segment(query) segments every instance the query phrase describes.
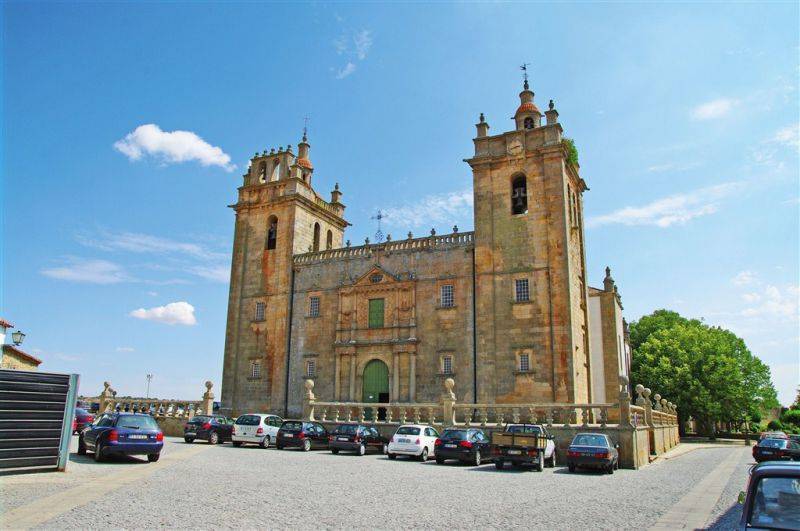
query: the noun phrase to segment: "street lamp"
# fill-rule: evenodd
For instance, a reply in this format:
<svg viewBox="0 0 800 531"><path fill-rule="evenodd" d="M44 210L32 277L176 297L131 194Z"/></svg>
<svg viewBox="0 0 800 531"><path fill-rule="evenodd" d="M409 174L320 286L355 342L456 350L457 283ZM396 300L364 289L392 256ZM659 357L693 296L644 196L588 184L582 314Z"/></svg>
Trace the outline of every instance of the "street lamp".
<svg viewBox="0 0 800 531"><path fill-rule="evenodd" d="M146 376L147 381L147 385L146 398L150 399L149 398L150 386L150 383L153 377L153 374L149 373Z"/></svg>
<svg viewBox="0 0 800 531"><path fill-rule="evenodd" d="M22 344L26 335L22 332L18 330L14 332L13 332L11 336L12 336L12 341L16 347Z"/></svg>

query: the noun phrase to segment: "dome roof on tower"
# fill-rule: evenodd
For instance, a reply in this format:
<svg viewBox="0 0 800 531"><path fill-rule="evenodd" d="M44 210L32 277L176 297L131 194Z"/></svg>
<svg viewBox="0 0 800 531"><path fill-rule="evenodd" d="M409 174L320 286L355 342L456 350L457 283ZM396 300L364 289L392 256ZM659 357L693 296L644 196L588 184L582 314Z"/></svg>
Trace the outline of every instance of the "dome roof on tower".
<svg viewBox="0 0 800 531"><path fill-rule="evenodd" d="M297 165L307 169L313 169L313 166L311 162L306 158L299 158L295 160Z"/></svg>
<svg viewBox="0 0 800 531"><path fill-rule="evenodd" d="M516 116L522 113L536 113L541 114L537 106L532 102L528 102L526 103L522 103L518 108L514 116Z"/></svg>

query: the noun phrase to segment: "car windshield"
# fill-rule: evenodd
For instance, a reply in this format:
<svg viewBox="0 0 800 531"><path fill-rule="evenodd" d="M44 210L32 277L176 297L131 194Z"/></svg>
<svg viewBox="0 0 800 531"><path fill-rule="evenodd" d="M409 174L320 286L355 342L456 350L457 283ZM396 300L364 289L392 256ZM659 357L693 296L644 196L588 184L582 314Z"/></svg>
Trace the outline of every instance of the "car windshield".
<svg viewBox="0 0 800 531"><path fill-rule="evenodd" d="M337 427L334 433L338 434L342 434L351 435L356 434L358 427L357 425L342 425Z"/></svg>
<svg viewBox="0 0 800 531"><path fill-rule="evenodd" d="M123 415L118 418L116 424L117 427L132 429L158 429L158 425L152 417L144 415Z"/></svg>
<svg viewBox="0 0 800 531"><path fill-rule="evenodd" d="M407 426L403 426L398 429L396 433L398 435L419 435L421 430L417 427Z"/></svg>
<svg viewBox="0 0 800 531"><path fill-rule="evenodd" d="M446 430L441 436L442 439L459 440L459 441L467 439L467 432L463 430Z"/></svg>
<svg viewBox="0 0 800 531"><path fill-rule="evenodd" d="M759 444L759 446L769 448L784 448L788 442L784 439L763 439Z"/></svg>
<svg viewBox="0 0 800 531"><path fill-rule="evenodd" d="M774 529L800 529L800 479L787 477L764 477L756 487L749 524L753 526Z"/></svg>
<svg viewBox="0 0 800 531"><path fill-rule="evenodd" d="M512 425L507 427L507 431L510 433L535 434L541 434L541 429L539 426L529 425Z"/></svg>
<svg viewBox="0 0 800 531"><path fill-rule="evenodd" d="M209 416L196 415L189 420L189 423L198 424L203 424L211 421L211 417Z"/></svg>
<svg viewBox="0 0 800 531"><path fill-rule="evenodd" d="M303 426L302 422L296 422L286 421L288 422L284 422L280 429L286 431L301 431Z"/></svg>
<svg viewBox="0 0 800 531"><path fill-rule="evenodd" d="M599 446L606 447L607 445L605 437L601 435L595 434L579 434L573 439L572 445L581 446Z"/></svg>
<svg viewBox="0 0 800 531"><path fill-rule="evenodd" d="M78 415L88 415L89 413L84 409L80 408L76 408L75 413Z"/></svg>
<svg viewBox="0 0 800 531"><path fill-rule="evenodd" d="M243 425L252 426L259 425L261 420L258 415L243 415L238 417L235 424L239 425Z"/></svg>

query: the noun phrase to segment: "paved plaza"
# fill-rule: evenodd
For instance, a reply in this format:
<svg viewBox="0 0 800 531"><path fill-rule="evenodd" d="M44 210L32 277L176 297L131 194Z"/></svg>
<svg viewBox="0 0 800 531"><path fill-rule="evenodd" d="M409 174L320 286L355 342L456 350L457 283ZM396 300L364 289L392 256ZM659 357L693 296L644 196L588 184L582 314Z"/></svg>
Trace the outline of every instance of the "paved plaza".
<svg viewBox="0 0 800 531"><path fill-rule="evenodd" d="M186 445L182 440L168 438L161 461L149 464L133 457L101 463L73 453L66 473L0 475L0 527L74 529L179 527L192 528L294 528L323 527L390 528L493 528L516 527L551 529L625 529L714 527L724 530L737 520L736 497L745 484L751 460L749 448L742 446L679 445L671 454L640 470L620 470L612 476L592 472L569 474L564 466L539 472L511 470L498 471L491 464L478 467L454 464L445 466L374 455L360 457L317 451L308 453L201 443Z"/></svg>

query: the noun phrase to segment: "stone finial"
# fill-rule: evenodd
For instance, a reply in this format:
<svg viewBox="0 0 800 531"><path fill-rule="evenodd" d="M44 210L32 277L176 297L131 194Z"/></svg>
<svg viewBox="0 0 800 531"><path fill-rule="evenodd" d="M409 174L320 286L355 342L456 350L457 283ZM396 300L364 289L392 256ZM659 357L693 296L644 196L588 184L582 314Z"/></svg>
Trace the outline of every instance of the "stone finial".
<svg viewBox="0 0 800 531"><path fill-rule="evenodd" d="M479 138L488 136L489 124L485 120L484 114L480 113L479 119L479 123L476 124L477 134L478 139Z"/></svg>
<svg viewBox="0 0 800 531"><path fill-rule="evenodd" d="M453 228L453 233L458 233L459 230L457 225L454 225Z"/></svg>
<svg viewBox="0 0 800 531"><path fill-rule="evenodd" d="M270 154L274 154L275 152L275 148L273 147L272 149L271 147Z"/></svg>
<svg viewBox="0 0 800 531"><path fill-rule="evenodd" d="M649 401L649 397L651 396L651 392L652 393L650 388L645 388L643 394L645 398L645 399Z"/></svg>
<svg viewBox="0 0 800 531"><path fill-rule="evenodd" d="M346 247L351 247L351 242L348 238L348 240L346 240Z"/></svg>
<svg viewBox="0 0 800 531"><path fill-rule="evenodd" d="M283 146L279 146L278 151L280 153L284 151Z"/></svg>
<svg viewBox="0 0 800 531"><path fill-rule="evenodd" d="M260 156L258 152L255 152L253 159L258 158Z"/></svg>
<svg viewBox="0 0 800 531"><path fill-rule="evenodd" d="M206 391L203 396L204 401L205 400L210 400L214 398L214 394L211 390L214 384L210 381L206 381L205 383Z"/></svg>
<svg viewBox="0 0 800 531"><path fill-rule="evenodd" d="M104 381L103 386L104 384L104 392L109 390L111 386L111 385L108 381Z"/></svg>
<svg viewBox="0 0 800 531"><path fill-rule="evenodd" d="M644 406L646 402L644 397L643 396L644 391L645 389L643 385L641 384L637 384L635 388L635 391L637 395L636 401L636 405L639 406Z"/></svg>
<svg viewBox="0 0 800 531"><path fill-rule="evenodd" d="M430 232L431 237L432 236L435 236L436 234L435 228L432 228Z"/></svg>
<svg viewBox="0 0 800 531"><path fill-rule="evenodd" d="M365 245L369 245L370 241L368 237L366 237L365 240Z"/></svg>
<svg viewBox="0 0 800 531"><path fill-rule="evenodd" d="M456 398L453 390L455 383L453 378L446 378L444 384L446 389L445 396L453 400Z"/></svg>
<svg viewBox="0 0 800 531"><path fill-rule="evenodd" d="M629 396L628 393L628 389L629 381L628 377L624 375L620 375L618 381L619 381L620 389L620 396L625 396L625 397Z"/></svg>
<svg viewBox="0 0 800 531"><path fill-rule="evenodd" d="M413 234L410 230L407 235L407 239L413 239Z"/></svg>
<svg viewBox="0 0 800 531"><path fill-rule="evenodd" d="M603 282L604 286L604 291L609 292L613 292L615 287L614 279L611 276L611 272L610 267L607 266L605 269L605 277Z"/></svg>
<svg viewBox="0 0 800 531"><path fill-rule="evenodd" d="M549 110L554 110L555 106L554 104L554 100L552 99L549 100L549 104L548 106Z"/></svg>
<svg viewBox="0 0 800 531"><path fill-rule="evenodd" d="M661 410L664 411L668 411L668 402L666 398L662 398L661 401Z"/></svg>
<svg viewBox="0 0 800 531"><path fill-rule="evenodd" d="M337 191L339 190L339 184L337 181L335 184L334 190Z"/></svg>
<svg viewBox="0 0 800 531"><path fill-rule="evenodd" d="M287 145L286 151L289 152L291 151L291 144L289 145Z"/></svg>
<svg viewBox="0 0 800 531"><path fill-rule="evenodd" d="M676 413L676 407L674 403L670 402L668 402L669 410L672 413Z"/></svg>
<svg viewBox="0 0 800 531"><path fill-rule="evenodd" d="M315 386L314 381L310 379L306 379L304 383L304 385L306 389L306 399L310 400L314 400L315 396L313 392L314 384Z"/></svg>
<svg viewBox="0 0 800 531"><path fill-rule="evenodd" d="M551 99L549 102L548 109L545 113L546 117L546 121L547 125L553 125L558 123L558 112L555 108L554 101Z"/></svg>
<svg viewBox="0 0 800 531"><path fill-rule="evenodd" d="M662 410L661 409L661 395L657 393L653 396L655 404L654 409L658 411Z"/></svg>
<svg viewBox="0 0 800 531"><path fill-rule="evenodd" d="M485 123L485 118L484 113L481 112L479 118L479 123Z"/></svg>
<svg viewBox="0 0 800 531"><path fill-rule="evenodd" d="M386 240L387 242L391 242L392 239L391 234L387 234L386 236Z"/></svg>

